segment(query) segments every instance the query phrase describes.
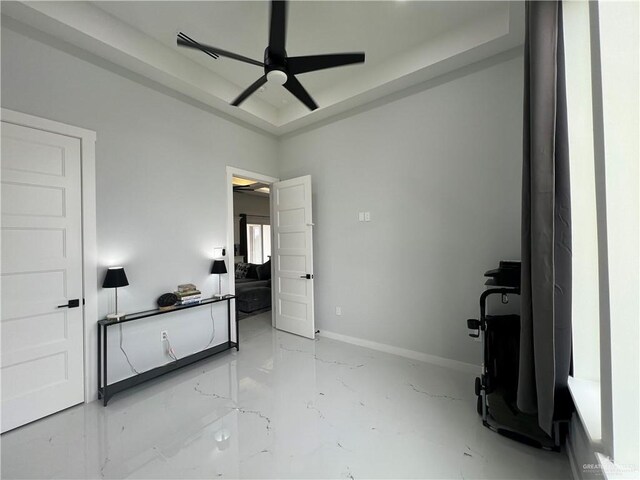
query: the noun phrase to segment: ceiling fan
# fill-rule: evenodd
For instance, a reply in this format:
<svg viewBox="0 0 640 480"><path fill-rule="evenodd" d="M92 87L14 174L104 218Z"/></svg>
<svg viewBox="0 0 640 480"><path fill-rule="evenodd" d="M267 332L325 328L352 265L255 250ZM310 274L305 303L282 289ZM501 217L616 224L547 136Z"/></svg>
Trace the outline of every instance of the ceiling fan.
<svg viewBox="0 0 640 480"><path fill-rule="evenodd" d="M263 62L258 61L241 55L197 42L181 32L178 34L177 45L200 50L215 59L222 56L264 68L264 74L236 98L230 105L238 106L263 85L268 81L283 86L311 110L318 109L317 104L294 75L330 68L365 62L365 52L329 54L294 57L288 57L285 49L287 1L283 0L272 0L269 33L269 43L265 50Z"/></svg>

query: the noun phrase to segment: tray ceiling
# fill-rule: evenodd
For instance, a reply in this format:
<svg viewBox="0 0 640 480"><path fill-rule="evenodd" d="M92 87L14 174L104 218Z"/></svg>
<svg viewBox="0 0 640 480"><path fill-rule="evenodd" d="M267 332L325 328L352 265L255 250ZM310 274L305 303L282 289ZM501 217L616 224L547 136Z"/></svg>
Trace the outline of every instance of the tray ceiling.
<svg viewBox="0 0 640 480"><path fill-rule="evenodd" d="M2 14L14 20L12 26L26 24L98 56L271 133L282 134L313 123L475 62L521 45L523 38L523 6L520 2L340 1L293 1L289 4L287 51L290 56L325 53L366 51L366 64L302 74L299 79L321 108L311 113L281 86L269 84L238 108L228 106L229 102L263 73L261 68L224 58L215 60L202 53L177 47L175 40L178 31L183 31L196 40L260 60L267 42L269 3L264 1L200 2L135 2L105 1L101 2L2 2Z"/></svg>

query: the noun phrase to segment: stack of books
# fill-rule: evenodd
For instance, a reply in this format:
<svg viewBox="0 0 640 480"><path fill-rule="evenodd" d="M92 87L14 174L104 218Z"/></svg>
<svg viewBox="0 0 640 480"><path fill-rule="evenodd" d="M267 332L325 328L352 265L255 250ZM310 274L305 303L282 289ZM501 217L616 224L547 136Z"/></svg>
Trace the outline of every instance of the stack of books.
<svg viewBox="0 0 640 480"><path fill-rule="evenodd" d="M200 303L201 299L201 292L197 289L195 285L191 284L185 284L181 285L178 285L177 291L175 293L178 298L178 305L188 305L193 304Z"/></svg>

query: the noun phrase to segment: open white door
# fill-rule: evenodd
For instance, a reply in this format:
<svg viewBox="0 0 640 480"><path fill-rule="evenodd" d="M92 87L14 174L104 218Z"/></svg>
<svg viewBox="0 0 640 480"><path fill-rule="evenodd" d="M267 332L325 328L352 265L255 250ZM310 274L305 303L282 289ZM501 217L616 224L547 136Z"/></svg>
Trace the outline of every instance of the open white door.
<svg viewBox="0 0 640 480"><path fill-rule="evenodd" d="M274 305L275 325L277 329L310 338L315 337L313 278L313 253L311 176L305 176L272 184L272 223L273 235L272 256L274 263L272 284Z"/></svg>
<svg viewBox="0 0 640 480"><path fill-rule="evenodd" d="M1 320L2 346L1 363L2 383L1 407L2 411L1 430L6 431L82 402L84 398L82 285L81 146L80 139L2 122L2 185L2 265Z"/></svg>

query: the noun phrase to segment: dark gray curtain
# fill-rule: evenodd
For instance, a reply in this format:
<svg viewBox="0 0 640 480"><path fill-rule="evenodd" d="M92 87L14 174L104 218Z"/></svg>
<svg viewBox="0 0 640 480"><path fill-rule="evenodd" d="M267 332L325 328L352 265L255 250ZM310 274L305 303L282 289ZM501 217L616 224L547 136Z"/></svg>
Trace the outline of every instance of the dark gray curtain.
<svg viewBox="0 0 640 480"><path fill-rule="evenodd" d="M538 415L539 426L550 435L554 414L566 397L567 383L571 362L571 247L569 170L561 5L561 1L526 1L526 14L523 157L521 328L518 397L518 408L524 412Z"/></svg>
<svg viewBox="0 0 640 480"><path fill-rule="evenodd" d="M247 242L248 244L247 235L247 218L246 214L240 214L239 237L240 235L239 244L239 250L238 255L243 256L243 261L247 263Z"/></svg>

